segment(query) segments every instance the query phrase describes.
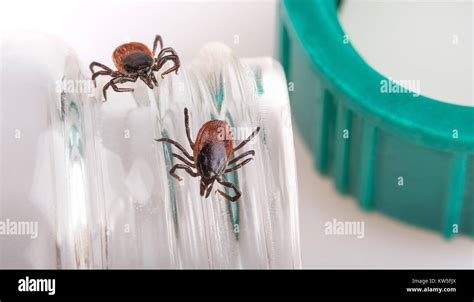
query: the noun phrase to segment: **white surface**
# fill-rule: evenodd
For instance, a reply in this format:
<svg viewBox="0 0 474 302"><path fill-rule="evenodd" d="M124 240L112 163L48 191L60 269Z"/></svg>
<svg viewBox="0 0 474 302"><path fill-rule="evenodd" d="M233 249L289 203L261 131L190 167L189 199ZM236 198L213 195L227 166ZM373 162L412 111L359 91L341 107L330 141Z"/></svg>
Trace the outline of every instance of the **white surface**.
<svg viewBox="0 0 474 302"><path fill-rule="evenodd" d="M302 258L304 268L474 268L474 241L466 237L457 237L452 240L443 239L439 233L431 232L404 224L375 212L365 213L359 209L356 202L353 198L341 196L335 192L332 179L319 176L313 170L313 161L301 138L295 128L295 141L300 199L300 226ZM365 236L361 240L351 235L325 235L325 223L334 220L341 221L352 221L365 222Z"/></svg>
<svg viewBox="0 0 474 302"><path fill-rule="evenodd" d="M94 1L93 5L67 1L53 2L31 0L28 5L23 2L10 2L0 13L0 28L33 29L45 31L59 36L76 49L83 62L97 60L111 66L110 54L116 45L131 39L151 43L155 33L160 33L164 38L165 45L174 47L185 61L189 60L205 42L216 40L230 45L239 56L261 56L274 54L275 39L276 1L240 1L236 2L196 1L162 1L137 5L132 9L116 2ZM358 210L352 198L343 198L332 189L332 179L319 177L314 171L312 161L295 130L299 186L300 193L301 235L303 266L308 268L343 267L474 267L474 242L469 238L456 238L448 243L440 235L408 226L375 213L366 214ZM360 240L350 236L328 236L324 234L324 222L334 219L351 221L361 220L366 222L366 237ZM465 83L465 77L454 80L456 74L450 74L447 80L441 67L449 67L429 60L427 67L436 64L440 68L430 68L431 76L442 84L432 97L443 97L456 92L457 85ZM380 54L380 63L390 57L392 66L410 66L406 59L421 63L429 57L423 51L406 51L410 56L397 56L387 51ZM383 18L374 27L374 21L365 16L365 34L378 30ZM431 17L434 32L444 24ZM135 16L131 22L127 16L132 10ZM356 35L352 32L352 40L357 45ZM237 34L239 41L238 45L233 43ZM411 46L420 48L424 43L419 43ZM399 25L405 19L399 18ZM422 83L422 93L426 87ZM423 41L424 34L418 37ZM453 94L454 101L459 97ZM424 13L419 19L426 18ZM120 26L122 20L126 25Z"/></svg>

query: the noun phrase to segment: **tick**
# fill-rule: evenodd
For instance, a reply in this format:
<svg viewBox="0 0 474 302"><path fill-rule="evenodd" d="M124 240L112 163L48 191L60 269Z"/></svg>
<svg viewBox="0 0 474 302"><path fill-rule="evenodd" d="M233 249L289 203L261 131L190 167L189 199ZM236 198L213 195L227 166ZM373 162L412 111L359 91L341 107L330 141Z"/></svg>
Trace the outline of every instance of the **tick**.
<svg viewBox="0 0 474 302"><path fill-rule="evenodd" d="M183 153L185 157L175 153L171 155L182 162L174 165L168 173L180 181L183 179L175 173L180 168L193 177L200 177L200 196L208 197L215 181L225 187L232 189L236 193L232 196L220 190L216 191L229 201L235 201L239 199L241 195L241 191L232 183L222 179L223 175L235 171L251 161L255 154L254 150L247 151L232 159L230 159L233 153L242 148L254 137L258 134L260 127L258 127L251 133L249 137L242 141L237 147L233 148L233 137L231 128L225 121L219 120L211 120L206 122L200 129L194 143L192 140L190 132L188 109L184 108L186 134L189 144L192 150L192 156L188 153L184 147L177 142L168 138L155 139L159 142L167 142L175 146Z"/></svg>
<svg viewBox="0 0 474 302"><path fill-rule="evenodd" d="M172 47L163 48L163 43L160 35L156 35L153 45L152 52L145 44L138 42L132 42L120 45L114 51L112 57L115 66L117 70L115 71L103 64L93 61L89 67L92 73L92 79L96 87L96 78L104 74L113 78L103 87L104 100L107 100L106 90L110 87L117 92L133 92L134 88L119 88L116 84L122 84L126 82L135 82L140 79L151 89L158 85L154 72L160 70L166 62L171 61L175 64L161 74L162 79L166 75L174 71L177 73L180 66L180 61L178 55ZM157 45L160 44L160 52L156 55ZM102 69L94 72L94 67L98 67Z"/></svg>

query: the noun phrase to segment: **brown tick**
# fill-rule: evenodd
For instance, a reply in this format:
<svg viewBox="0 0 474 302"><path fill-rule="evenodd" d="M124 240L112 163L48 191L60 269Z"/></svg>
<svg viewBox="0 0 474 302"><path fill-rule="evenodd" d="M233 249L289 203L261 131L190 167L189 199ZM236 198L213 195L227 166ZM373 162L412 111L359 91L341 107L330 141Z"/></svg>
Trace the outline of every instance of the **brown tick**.
<svg viewBox="0 0 474 302"><path fill-rule="evenodd" d="M173 176L181 182L182 178L176 174L176 170L180 169L184 170L192 177L201 177L200 186L200 196L208 197L215 181L223 186L234 190L236 195L232 196L220 190L216 191L229 201L235 201L239 199L241 195L241 191L232 183L226 181L221 178L224 174L237 170L252 160L255 154L255 150L249 150L230 160L232 154L243 147L254 137L258 134L260 127L253 131L250 136L241 142L237 147L233 148L233 142L231 128L225 121L219 120L211 120L207 122L200 128L195 142L193 142L190 134L188 110L184 108L186 136L193 152L193 157L188 153L184 147L175 141L168 138L155 139L159 142L167 142L177 147L183 153L186 158L173 152L171 155L185 164L175 164L169 172ZM245 159L246 156L252 156ZM196 172L192 170L196 168ZM244 159L239 163L237 162ZM234 165L231 167L227 166Z"/></svg>
<svg viewBox="0 0 474 302"><path fill-rule="evenodd" d="M113 53L112 58L117 71L115 71L101 63L96 62L92 62L89 67L92 73L92 79L96 86L96 78L101 75L111 76L112 78L103 88L104 99L107 100L106 91L111 86L115 92L133 92L134 88L120 88L115 84L121 84L127 82L135 82L140 79L151 89L158 85L154 72L160 70L167 61L172 61L174 66L160 74L163 79L165 75L174 71L177 73L180 66L180 59L172 47L163 48L162 36L158 35L155 38L152 51L144 44L137 42L132 42L121 45L116 48ZM158 43L160 44L160 51L156 57ZM99 67L103 70L94 71L95 66Z"/></svg>

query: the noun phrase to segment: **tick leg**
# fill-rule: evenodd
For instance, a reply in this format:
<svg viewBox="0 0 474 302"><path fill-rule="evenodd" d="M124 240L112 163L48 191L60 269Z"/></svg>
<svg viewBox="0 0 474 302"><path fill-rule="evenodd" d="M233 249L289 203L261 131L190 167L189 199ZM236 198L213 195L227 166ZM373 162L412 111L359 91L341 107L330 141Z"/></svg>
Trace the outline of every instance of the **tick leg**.
<svg viewBox="0 0 474 302"><path fill-rule="evenodd" d="M254 150L251 150L247 151L241 154L228 162L228 166L229 165L236 163L239 160L249 155L255 156L253 155L255 155L255 151Z"/></svg>
<svg viewBox="0 0 474 302"><path fill-rule="evenodd" d="M106 91L111 86L113 90L117 92L132 92L135 90L132 88L120 88L116 86L117 82L121 84L127 82L135 82L138 78L118 76L120 77L116 77L111 80L105 85L103 89L104 99L107 100Z"/></svg>
<svg viewBox="0 0 474 302"><path fill-rule="evenodd" d="M174 71L176 71L176 75L180 65L180 61L178 56L174 55L167 55L157 60L157 63L153 69L157 71L161 69L165 63L169 60L173 61L173 62L175 65L167 70L161 74L161 77L164 78L164 76Z"/></svg>
<svg viewBox="0 0 474 302"><path fill-rule="evenodd" d="M150 77L156 87L158 87L158 83L156 78L153 72L152 71Z"/></svg>
<svg viewBox="0 0 474 302"><path fill-rule="evenodd" d="M238 150L247 144L251 139L257 135L260 130L260 127L256 127L258 128L254 131L252 133L248 138L243 141L235 148L234 147L234 151L236 151Z"/></svg>
<svg viewBox="0 0 474 302"><path fill-rule="evenodd" d="M114 80L112 80L112 84L111 85L115 92L132 92L135 90L132 88L120 88L116 86L117 83L124 84L122 83L129 82L136 82L137 78L131 77L119 77Z"/></svg>
<svg viewBox="0 0 474 302"><path fill-rule="evenodd" d="M96 87L96 78L101 75L108 75L112 77L117 77L121 76L121 74L117 72L113 71L102 70L94 73L93 74L91 78L94 84L94 87Z"/></svg>
<svg viewBox="0 0 474 302"><path fill-rule="evenodd" d="M175 64L176 65L180 65L180 61L178 56L173 54L171 54L169 55L163 56L156 60L156 65L154 66L154 70L157 71L162 68L165 63L169 60L173 61Z"/></svg>
<svg viewBox="0 0 474 302"><path fill-rule="evenodd" d="M229 182L224 181L218 178L216 180L222 185L228 188L230 188L234 190L235 194L234 196L230 196L230 195L220 190L217 190L218 194L219 193L226 199L233 202L233 201L237 201L241 196L241 191L233 184Z"/></svg>
<svg viewBox="0 0 474 302"><path fill-rule="evenodd" d="M165 137L166 138L155 139L155 141L160 142L167 142L177 147L189 160L194 161L193 157L185 150L185 148L175 141Z"/></svg>
<svg viewBox="0 0 474 302"><path fill-rule="evenodd" d="M240 168L254 159L253 156L252 158L248 158L242 162L233 167L229 168L224 171L224 174L227 173L234 171Z"/></svg>
<svg viewBox="0 0 474 302"><path fill-rule="evenodd" d="M96 86L97 88L96 82L96 78L101 75L111 75L111 72L109 71L98 71L94 73L93 74L91 78L93 82L95 88Z"/></svg>
<svg viewBox="0 0 474 302"><path fill-rule="evenodd" d="M238 162L241 159L249 155L253 156L255 155L255 151L254 150L250 150L245 152L228 162L228 165L234 164ZM240 168L252 160L253 160L253 157L247 159L233 167L229 168L224 171L224 174L227 173L234 171Z"/></svg>
<svg viewBox="0 0 474 302"><path fill-rule="evenodd" d="M132 92L135 90L132 88L124 88L116 86L116 83L112 83L111 86L114 90L114 91L119 92Z"/></svg>
<svg viewBox="0 0 474 302"><path fill-rule="evenodd" d="M160 45L160 49L164 48L163 47L162 37L160 35L156 35L155 38L153 45L153 54L155 57L155 53L157 48L158 42Z"/></svg>
<svg viewBox="0 0 474 302"><path fill-rule="evenodd" d="M175 66L169 69L165 72L161 74L162 78L167 74L173 72L171 71L176 71L176 75L178 73L178 69L180 66L180 62L179 57L174 49L170 47L168 47L161 50L156 60L158 63L158 68L156 69L161 69L161 68L168 60L172 60L174 62ZM165 54L169 52L171 54Z"/></svg>
<svg viewBox="0 0 474 302"><path fill-rule="evenodd" d="M208 198L212 190L213 186L214 183L210 183L212 184L208 187L207 192L205 195L205 198Z"/></svg>
<svg viewBox="0 0 474 302"><path fill-rule="evenodd" d="M180 160L189 166L195 168L195 164L189 161L180 155L175 153L172 153L172 156Z"/></svg>
<svg viewBox="0 0 474 302"><path fill-rule="evenodd" d="M189 117L188 110L186 107L184 110L185 119L185 123L186 135L187 135L188 141L192 149L194 149L194 144L191 137L189 123Z"/></svg>
<svg viewBox="0 0 474 302"><path fill-rule="evenodd" d="M113 70L107 66L101 63L100 63L93 61L89 66L90 71L93 73L95 72L94 69L95 66L99 67L107 71L112 72Z"/></svg>
<svg viewBox="0 0 474 302"><path fill-rule="evenodd" d="M150 89L154 89L153 83L152 83L150 79L144 77L140 77L140 78Z"/></svg>
<svg viewBox="0 0 474 302"><path fill-rule="evenodd" d="M104 102L107 101L107 89L113 84L116 87L114 83L112 82L118 78L119 77L117 77L112 79L106 84L105 84L102 91L103 91L103 95L105 100L104 101Z"/></svg>
<svg viewBox="0 0 474 302"><path fill-rule="evenodd" d="M126 82L136 82L138 78L133 76L125 76L121 75L118 79L116 83L118 83L122 84Z"/></svg>
<svg viewBox="0 0 474 302"><path fill-rule="evenodd" d="M164 76L174 71L176 71L176 75L177 73L177 72L180 66L178 65L176 65L172 67L161 74L161 77L164 78Z"/></svg>
<svg viewBox="0 0 474 302"><path fill-rule="evenodd" d="M157 60L159 60L163 57L164 57L167 52L168 52L172 55L178 56L176 52L173 48L169 47L162 49L158 55L157 58Z"/></svg>
<svg viewBox="0 0 474 302"><path fill-rule="evenodd" d="M183 178L177 175L176 172L177 169L182 169L186 171L190 176L195 177L199 176L199 174L193 171L192 171L191 167L188 166L183 164L177 164L173 166L169 172L171 176L175 177L178 181L182 181L183 179Z"/></svg>

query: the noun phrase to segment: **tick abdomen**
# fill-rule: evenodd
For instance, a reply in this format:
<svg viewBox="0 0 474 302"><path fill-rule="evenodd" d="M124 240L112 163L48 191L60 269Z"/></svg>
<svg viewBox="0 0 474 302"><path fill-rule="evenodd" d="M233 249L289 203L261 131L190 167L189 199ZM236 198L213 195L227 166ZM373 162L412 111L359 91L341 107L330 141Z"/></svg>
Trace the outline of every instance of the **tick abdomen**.
<svg viewBox="0 0 474 302"><path fill-rule="evenodd" d="M220 120L212 120L205 123L200 129L197 135L194 146L193 151L193 156L196 163L198 159L198 156L201 151L206 145L213 144L222 144L226 152L227 160L229 159L233 151L233 142L231 134L231 129L228 124L224 121Z"/></svg>
<svg viewBox="0 0 474 302"><path fill-rule="evenodd" d="M153 63L153 58L146 53L142 52L133 52L124 58L123 62L123 66L126 72L130 73L134 73L139 71L140 70L151 67Z"/></svg>
<svg viewBox="0 0 474 302"><path fill-rule="evenodd" d="M149 48L145 44L137 42L132 42L121 45L114 50L113 55L113 60L114 64L119 71L126 74L136 73L137 71L146 67L151 67L153 63L153 54Z"/></svg>
<svg viewBox="0 0 474 302"><path fill-rule="evenodd" d="M227 153L225 147L225 145L219 142L210 143L204 146L200 151L197 157L197 167L202 177L207 179L219 176L224 170L226 166L227 160Z"/></svg>

